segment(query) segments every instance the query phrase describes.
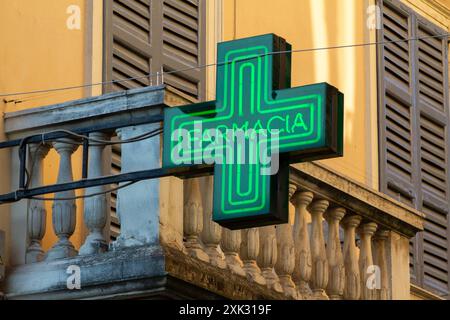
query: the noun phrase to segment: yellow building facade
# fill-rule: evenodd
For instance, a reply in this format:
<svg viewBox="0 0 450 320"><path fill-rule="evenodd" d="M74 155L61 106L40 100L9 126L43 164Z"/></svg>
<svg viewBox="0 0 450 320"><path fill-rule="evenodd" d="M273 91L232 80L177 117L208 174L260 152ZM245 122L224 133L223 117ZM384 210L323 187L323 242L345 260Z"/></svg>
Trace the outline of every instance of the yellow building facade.
<svg viewBox="0 0 450 320"><path fill-rule="evenodd" d="M268 33L274 33L286 39L295 51L292 55L292 86L299 86L313 83L326 82L336 87L345 94L344 157L336 159L319 161L321 165L338 174L379 192L379 166L377 46L377 13L375 0L210 0L204 2L206 27L205 40L205 64L216 63L216 46L218 42L248 37ZM0 0L0 65L0 114L24 110L102 94L104 77L104 0L43 0L39 1L21 0L10 1ZM450 31L450 2L446 0L402 0L404 4L444 30ZM0 206L0 229L6 230L6 264L20 264L22 258L13 255L11 226L15 221L9 206ZM10 166L13 159L9 151L0 150L0 194L11 191ZM59 158L53 149L44 164L44 184L52 184L56 182ZM78 250L87 235L82 212L78 209L76 230L70 239ZM52 217L48 213L46 231L42 243L43 250L48 250L57 239L52 228ZM215 98L215 69L209 66L206 72L206 97L210 100ZM81 177L81 149L73 157L73 172L75 181ZM2 121L0 121L0 141L7 140ZM47 211L51 212L51 204L46 203ZM78 208L82 207L82 200L77 200ZM343 47L362 44L368 45ZM60 88L67 89L45 91Z"/></svg>

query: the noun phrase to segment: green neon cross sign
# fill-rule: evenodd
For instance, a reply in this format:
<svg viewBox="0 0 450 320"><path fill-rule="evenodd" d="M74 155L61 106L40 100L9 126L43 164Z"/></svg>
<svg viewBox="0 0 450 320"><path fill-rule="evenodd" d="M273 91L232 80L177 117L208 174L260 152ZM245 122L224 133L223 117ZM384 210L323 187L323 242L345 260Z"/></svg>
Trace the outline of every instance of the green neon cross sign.
<svg viewBox="0 0 450 320"><path fill-rule="evenodd" d="M216 100L175 108L165 108L164 123L163 168L185 167L205 164L214 169L213 220L231 230L287 222L288 216L288 190L289 164L299 162L342 156L343 146L343 94L326 83L290 88L291 53L272 54L281 51L290 51L291 46L281 38L273 34L258 36L218 44L218 61L216 87ZM260 158L263 153L271 159L279 158L278 170L274 175L266 174L269 164ZM246 133L241 139L228 137L229 132Z"/></svg>

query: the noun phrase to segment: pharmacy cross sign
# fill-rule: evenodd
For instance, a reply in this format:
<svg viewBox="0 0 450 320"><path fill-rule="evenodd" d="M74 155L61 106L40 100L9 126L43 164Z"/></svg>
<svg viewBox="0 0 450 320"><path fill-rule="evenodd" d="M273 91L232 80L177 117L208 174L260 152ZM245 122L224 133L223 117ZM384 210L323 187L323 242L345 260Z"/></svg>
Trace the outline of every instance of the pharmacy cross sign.
<svg viewBox="0 0 450 320"><path fill-rule="evenodd" d="M175 108L165 108L164 124L163 168L210 166L214 174L213 209L213 220L223 226L232 229L240 229L288 222L288 192L289 164L341 156L343 149L343 94L326 83L290 88L291 46L283 39L273 34L258 36L218 44L218 59L216 88L216 100ZM183 175L183 178L196 177L196 173Z"/></svg>

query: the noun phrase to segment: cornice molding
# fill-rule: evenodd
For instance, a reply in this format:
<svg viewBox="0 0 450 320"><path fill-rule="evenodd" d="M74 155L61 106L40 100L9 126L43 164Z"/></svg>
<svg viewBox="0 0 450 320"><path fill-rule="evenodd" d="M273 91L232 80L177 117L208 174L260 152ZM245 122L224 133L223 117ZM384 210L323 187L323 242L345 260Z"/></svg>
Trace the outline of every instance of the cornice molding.
<svg viewBox="0 0 450 320"><path fill-rule="evenodd" d="M410 293L420 300L446 300L446 299L435 294L419 286L412 284L410 286Z"/></svg>
<svg viewBox="0 0 450 320"><path fill-rule="evenodd" d="M448 19L450 19L450 8L447 7L442 1L436 0L421 0L425 3L440 13Z"/></svg>
<svg viewBox="0 0 450 320"><path fill-rule="evenodd" d="M404 4L412 9L420 15L436 24L440 27L446 30L450 30L450 8L448 8L448 5L444 4L443 0L399 0Z"/></svg>

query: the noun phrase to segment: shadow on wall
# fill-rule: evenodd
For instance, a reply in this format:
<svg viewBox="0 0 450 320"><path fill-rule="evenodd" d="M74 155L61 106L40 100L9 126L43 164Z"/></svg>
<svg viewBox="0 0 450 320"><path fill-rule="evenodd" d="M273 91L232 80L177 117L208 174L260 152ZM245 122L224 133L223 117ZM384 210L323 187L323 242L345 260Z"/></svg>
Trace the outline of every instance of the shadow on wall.
<svg viewBox="0 0 450 320"><path fill-rule="evenodd" d="M296 86L322 82L327 82L339 88L345 95L345 145L344 158L320 161L342 174L376 189L377 163L372 159L377 159L376 132L377 123L376 114L376 101L372 102L371 98L376 86L376 74L372 73L367 62L373 58L374 46L293 53L292 78L292 85ZM225 40L240 38L267 33L275 33L283 37L292 44L294 50L356 44L370 42L370 36L376 32L367 28L367 9L372 2L371 0L282 0L278 1L264 0L248 0L246 1L237 1L235 8L225 7Z"/></svg>

